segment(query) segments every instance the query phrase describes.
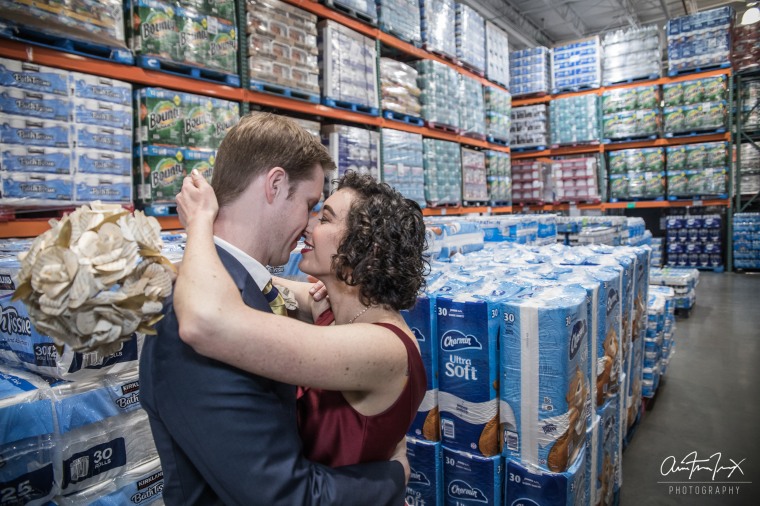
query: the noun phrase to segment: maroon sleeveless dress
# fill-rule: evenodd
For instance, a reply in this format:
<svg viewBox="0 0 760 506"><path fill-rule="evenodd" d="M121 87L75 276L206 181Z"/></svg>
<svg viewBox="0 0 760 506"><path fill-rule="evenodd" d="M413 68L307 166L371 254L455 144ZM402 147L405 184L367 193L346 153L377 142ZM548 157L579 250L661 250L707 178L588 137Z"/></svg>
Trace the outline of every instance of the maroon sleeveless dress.
<svg viewBox="0 0 760 506"><path fill-rule="evenodd" d="M374 323L395 332L406 348L408 360L408 380L398 399L382 413L367 417L355 411L340 392L308 388L300 388L297 402L299 430L303 444L303 453L307 459L333 467L376 461L389 460L396 446L406 433L426 392L426 374L419 352L410 336L394 325L385 323Z"/></svg>

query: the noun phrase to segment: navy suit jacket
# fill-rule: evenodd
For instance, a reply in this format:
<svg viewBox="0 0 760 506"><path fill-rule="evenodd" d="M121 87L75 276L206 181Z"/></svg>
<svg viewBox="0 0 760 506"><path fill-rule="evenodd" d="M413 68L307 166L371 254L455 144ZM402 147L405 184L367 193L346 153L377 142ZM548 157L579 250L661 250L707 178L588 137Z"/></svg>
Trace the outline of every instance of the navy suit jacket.
<svg viewBox="0 0 760 506"><path fill-rule="evenodd" d="M140 362L141 403L148 413L151 427L161 461L165 480L163 495L167 505L204 505L221 504L249 506L352 505L399 506L404 503L404 478L402 466L397 462L370 463L333 469L307 460L301 454L302 447L297 428L295 387L248 373L200 355L180 340L171 297L164 306L165 317L157 325L158 336L146 336ZM248 272L234 257L222 249L216 248L223 263L235 281L246 305L259 310L271 311L262 293Z"/></svg>

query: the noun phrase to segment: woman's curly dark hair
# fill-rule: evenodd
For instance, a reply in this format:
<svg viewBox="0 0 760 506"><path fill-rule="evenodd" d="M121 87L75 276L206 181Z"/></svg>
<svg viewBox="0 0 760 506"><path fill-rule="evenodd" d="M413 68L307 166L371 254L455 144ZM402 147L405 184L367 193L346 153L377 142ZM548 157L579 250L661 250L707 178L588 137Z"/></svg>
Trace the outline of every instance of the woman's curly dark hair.
<svg viewBox="0 0 760 506"><path fill-rule="evenodd" d="M346 227L347 231L338 248L332 264L338 278L349 285L359 287L361 303L368 305L381 304L396 310L407 309L414 306L418 293L423 289L429 264L422 256L426 246L425 227L421 210L417 203L404 197L389 185L375 181L372 177L349 171L338 182L337 190L349 189L358 194L347 214Z"/></svg>

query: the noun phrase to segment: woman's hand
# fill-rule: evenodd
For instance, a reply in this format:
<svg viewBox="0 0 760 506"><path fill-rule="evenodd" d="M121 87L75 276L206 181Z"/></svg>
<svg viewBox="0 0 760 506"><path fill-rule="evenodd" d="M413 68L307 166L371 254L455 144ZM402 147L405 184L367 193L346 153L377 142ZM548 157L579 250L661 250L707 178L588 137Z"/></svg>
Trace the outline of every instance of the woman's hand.
<svg viewBox="0 0 760 506"><path fill-rule="evenodd" d="M403 437L401 441L398 443L390 460L399 462L403 466L405 475L405 480L407 484L410 477L410 467L407 455L406 437Z"/></svg>
<svg viewBox="0 0 760 506"><path fill-rule="evenodd" d="M190 176L185 177L183 183L180 193L176 196L177 210L182 224L185 228L189 228L195 224L199 223L212 224L219 210L218 202L212 188L204 178L194 169Z"/></svg>
<svg viewBox="0 0 760 506"><path fill-rule="evenodd" d="M321 315L326 311L331 308L331 302L324 283L311 276L308 276L308 281L313 283L308 292L311 297L311 303L312 321L316 323Z"/></svg>

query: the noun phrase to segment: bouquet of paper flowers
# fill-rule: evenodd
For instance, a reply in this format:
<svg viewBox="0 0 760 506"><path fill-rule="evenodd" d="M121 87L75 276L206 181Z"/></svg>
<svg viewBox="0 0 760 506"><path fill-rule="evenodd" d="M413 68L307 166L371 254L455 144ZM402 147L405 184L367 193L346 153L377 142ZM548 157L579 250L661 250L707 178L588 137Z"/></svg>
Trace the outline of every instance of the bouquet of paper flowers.
<svg viewBox="0 0 760 506"><path fill-rule="evenodd" d="M97 351L107 354L119 350L121 342L130 338L134 332L153 334L152 326L162 318L162 300L171 293L175 270L170 261L161 254L162 246L159 224L155 218L146 216L140 211L132 213L117 205L94 202L80 207L60 220L50 220L51 229L36 238L28 251L18 255L21 263L14 299L20 299L27 305L30 317L38 331L49 336L59 345L68 345L76 351Z"/></svg>

